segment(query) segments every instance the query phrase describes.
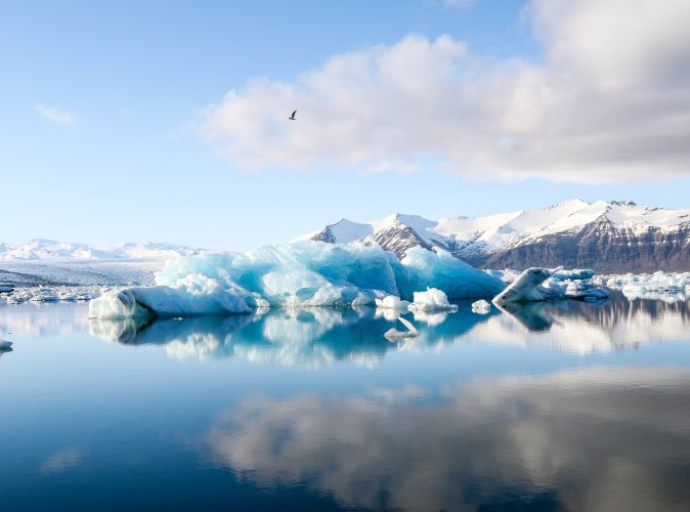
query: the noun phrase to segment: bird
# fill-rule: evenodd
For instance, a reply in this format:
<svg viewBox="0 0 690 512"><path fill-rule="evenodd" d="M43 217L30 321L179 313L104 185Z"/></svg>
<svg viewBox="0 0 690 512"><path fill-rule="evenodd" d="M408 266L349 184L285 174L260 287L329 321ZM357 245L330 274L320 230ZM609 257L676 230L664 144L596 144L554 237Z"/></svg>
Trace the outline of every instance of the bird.
<svg viewBox="0 0 690 512"><path fill-rule="evenodd" d="M293 120L293 121L296 120L295 116L297 111L296 109L288 119Z"/></svg>

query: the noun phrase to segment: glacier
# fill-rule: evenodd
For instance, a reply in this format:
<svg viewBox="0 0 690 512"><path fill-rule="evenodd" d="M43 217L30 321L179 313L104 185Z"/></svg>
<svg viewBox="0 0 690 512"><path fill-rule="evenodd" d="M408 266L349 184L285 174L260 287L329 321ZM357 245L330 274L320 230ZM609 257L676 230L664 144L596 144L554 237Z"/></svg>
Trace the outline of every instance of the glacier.
<svg viewBox="0 0 690 512"><path fill-rule="evenodd" d="M319 242L298 242L265 247L243 253L208 254L170 259L155 276L156 287L136 287L108 292L90 302L89 313L90 318L125 318L141 316L176 317L209 314L244 314L263 307L364 306L398 304L391 296L409 302L421 290L436 288L443 291L448 299L492 297L504 288L504 283L441 250L436 253L420 248L412 249L400 262L394 255L378 247L336 245Z"/></svg>

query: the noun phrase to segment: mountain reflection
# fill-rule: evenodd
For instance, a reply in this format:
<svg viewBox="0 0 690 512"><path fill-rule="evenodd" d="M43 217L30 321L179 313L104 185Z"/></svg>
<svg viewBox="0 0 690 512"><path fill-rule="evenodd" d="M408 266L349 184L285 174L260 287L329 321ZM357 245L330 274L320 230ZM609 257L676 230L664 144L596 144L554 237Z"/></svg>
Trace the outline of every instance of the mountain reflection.
<svg viewBox="0 0 690 512"><path fill-rule="evenodd" d="M459 343L485 343L521 346L540 345L575 354L638 348L647 343L670 341L689 341L690 316L686 302L667 303L651 300L629 301L619 296L604 303L559 302L515 305L499 310L495 308L487 315L473 315L468 304L462 304L459 311L451 313L406 315L418 325L420 336L401 344L390 343L382 335L395 324L398 313L386 310L317 308L271 310L262 314L158 320L148 324L136 320L118 321L90 321L89 327L92 334L109 341L136 346L154 344L162 345L170 356L181 359L239 357L258 362L317 369L341 361L349 361L365 366L375 366L390 350L417 350Z"/></svg>
<svg viewBox="0 0 690 512"><path fill-rule="evenodd" d="M520 376L478 380L455 389L444 389L441 399L426 399L420 389L406 389L350 398L301 395L283 401L255 397L222 414L205 436L205 450L214 465L229 467L236 475L264 488L305 484L318 491L332 494L343 506L419 511L446 510L520 509L533 504L540 510L689 510L690 502L690 430L689 373L670 369L609 369L598 368L557 373L540 377Z"/></svg>

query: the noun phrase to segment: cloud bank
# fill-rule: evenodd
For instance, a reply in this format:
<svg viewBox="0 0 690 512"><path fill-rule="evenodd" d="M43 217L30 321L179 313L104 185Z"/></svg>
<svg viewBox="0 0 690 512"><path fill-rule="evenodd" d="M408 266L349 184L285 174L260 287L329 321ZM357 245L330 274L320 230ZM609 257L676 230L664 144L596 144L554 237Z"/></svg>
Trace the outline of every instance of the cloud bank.
<svg viewBox="0 0 690 512"><path fill-rule="evenodd" d="M517 179L536 177L559 181L610 182L690 176L690 38L683 21L690 18L690 1L678 0L632 3L626 0L532 0L523 13L545 50L544 62L534 63L518 57L500 60L472 53L465 43L444 35L434 40L412 33L393 45L380 45L330 57L321 67L306 72L290 83L259 77L228 93L220 103L205 108L200 125L201 134L223 155L237 165L250 169L279 168L298 170L351 169L411 171L419 169L440 168L482 179ZM297 108L297 123L286 119Z"/></svg>

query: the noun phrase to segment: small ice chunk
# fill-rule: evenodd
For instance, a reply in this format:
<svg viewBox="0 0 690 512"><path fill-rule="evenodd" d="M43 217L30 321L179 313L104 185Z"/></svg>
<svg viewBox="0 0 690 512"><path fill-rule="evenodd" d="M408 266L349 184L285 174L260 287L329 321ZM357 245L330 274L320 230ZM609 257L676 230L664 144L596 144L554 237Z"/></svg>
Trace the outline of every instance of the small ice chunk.
<svg viewBox="0 0 690 512"><path fill-rule="evenodd" d="M458 306L449 303L447 296L443 291L435 288L430 288L423 292L414 292L414 300L412 304L410 304L409 309L413 311L417 310L426 311L456 310Z"/></svg>
<svg viewBox="0 0 690 512"><path fill-rule="evenodd" d="M472 312L476 314L488 314L491 310L491 304L484 299L472 303Z"/></svg>

